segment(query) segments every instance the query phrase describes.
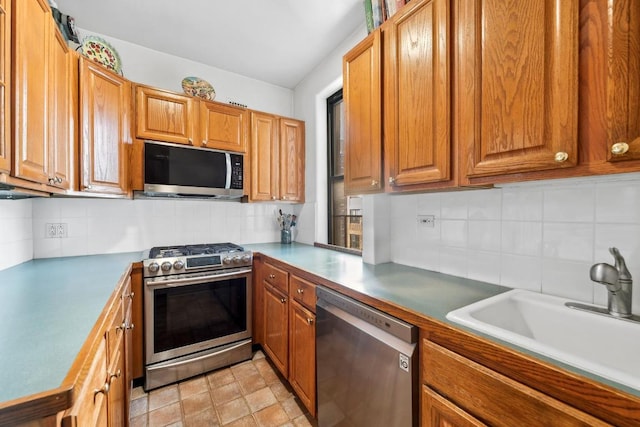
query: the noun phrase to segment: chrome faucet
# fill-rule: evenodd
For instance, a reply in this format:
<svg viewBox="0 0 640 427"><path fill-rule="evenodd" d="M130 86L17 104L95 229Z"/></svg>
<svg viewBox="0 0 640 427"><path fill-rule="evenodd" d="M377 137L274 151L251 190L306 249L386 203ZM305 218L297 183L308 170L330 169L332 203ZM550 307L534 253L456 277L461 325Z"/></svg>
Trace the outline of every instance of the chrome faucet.
<svg viewBox="0 0 640 427"><path fill-rule="evenodd" d="M615 267L605 263L599 263L592 266L590 270L590 276L591 280L606 286L608 291L608 308L609 314L616 317L627 318L632 317L632 276L627 268L623 257L617 248L613 247L608 250L613 255L615 262Z"/></svg>

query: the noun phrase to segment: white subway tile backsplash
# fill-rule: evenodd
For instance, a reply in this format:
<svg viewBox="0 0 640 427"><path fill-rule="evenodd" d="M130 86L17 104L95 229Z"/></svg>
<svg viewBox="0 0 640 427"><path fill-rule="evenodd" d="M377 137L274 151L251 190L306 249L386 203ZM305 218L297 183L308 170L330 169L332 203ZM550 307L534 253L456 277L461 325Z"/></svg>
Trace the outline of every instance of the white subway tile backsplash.
<svg viewBox="0 0 640 427"><path fill-rule="evenodd" d="M468 220L468 248L475 250L490 251L499 252L501 247L501 221L488 221Z"/></svg>
<svg viewBox="0 0 640 427"><path fill-rule="evenodd" d="M518 221L502 221L501 242L501 252L519 255L540 256L542 252L542 222Z"/></svg>
<svg viewBox="0 0 640 427"><path fill-rule="evenodd" d="M493 283L500 283L501 259L501 254L498 252L491 252L475 251L469 250L468 255L468 273L467 277L471 279Z"/></svg>
<svg viewBox="0 0 640 427"><path fill-rule="evenodd" d="M542 265L542 293L568 298L587 303L593 303L593 282L591 282L589 275L589 271L592 264L589 262L581 262L569 261L558 259L544 258Z"/></svg>
<svg viewBox="0 0 640 427"><path fill-rule="evenodd" d="M469 259L468 254L468 250L465 248L460 248L442 247L440 251L440 271L443 273L463 277L467 277L468 268L467 264Z"/></svg>
<svg viewBox="0 0 640 427"><path fill-rule="evenodd" d="M463 191L459 192L441 193L441 219L468 219L468 200L467 202L468 192Z"/></svg>
<svg viewBox="0 0 640 427"><path fill-rule="evenodd" d="M615 223L640 224L640 180L636 182L612 182L600 183L596 185L596 220L600 223Z"/></svg>
<svg viewBox="0 0 640 427"><path fill-rule="evenodd" d="M594 246L594 223L557 223L553 222L549 223L545 222L543 228L543 257L577 261L591 261L593 258Z"/></svg>
<svg viewBox="0 0 640 427"><path fill-rule="evenodd" d="M565 188L551 188L544 191L544 221L593 222L595 209L594 203L595 199L595 193L592 186L584 187L578 187L573 186Z"/></svg>
<svg viewBox="0 0 640 427"><path fill-rule="evenodd" d="M502 190L502 220L541 221L543 217L543 192L539 189L517 188L506 188Z"/></svg>
<svg viewBox="0 0 640 427"><path fill-rule="evenodd" d="M487 190L477 190L468 192L468 219L485 220L500 220L502 215L502 193L500 189L491 189Z"/></svg>
<svg viewBox="0 0 640 427"><path fill-rule="evenodd" d="M461 220L456 220L444 219L440 221L441 230L440 233L441 244L445 247L467 247L468 236L467 221Z"/></svg>
<svg viewBox="0 0 640 427"><path fill-rule="evenodd" d="M533 257L507 254L503 253L501 261L501 269L500 284L506 286L520 289L524 289L539 292L541 291L541 267L542 259L539 257Z"/></svg>

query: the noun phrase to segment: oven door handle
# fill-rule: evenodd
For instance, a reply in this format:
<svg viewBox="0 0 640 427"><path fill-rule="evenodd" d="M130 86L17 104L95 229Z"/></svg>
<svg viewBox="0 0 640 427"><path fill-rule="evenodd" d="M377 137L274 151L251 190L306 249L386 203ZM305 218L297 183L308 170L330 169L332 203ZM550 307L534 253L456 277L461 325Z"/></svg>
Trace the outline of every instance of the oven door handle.
<svg viewBox="0 0 640 427"><path fill-rule="evenodd" d="M189 358L185 360L178 361L165 364L163 364L163 367L169 367L174 368L183 365L187 364L191 364L200 360L205 359L211 357L211 353L209 353L193 358ZM245 345L247 340L244 340L223 349L218 352L218 356L232 351Z"/></svg>
<svg viewBox="0 0 640 427"><path fill-rule="evenodd" d="M165 281L159 281L157 282L153 279L148 279L145 281L145 285L150 288L163 287L177 287L200 283L204 283L220 279L234 277L241 277L251 273L250 269L244 270L198 277L177 278Z"/></svg>

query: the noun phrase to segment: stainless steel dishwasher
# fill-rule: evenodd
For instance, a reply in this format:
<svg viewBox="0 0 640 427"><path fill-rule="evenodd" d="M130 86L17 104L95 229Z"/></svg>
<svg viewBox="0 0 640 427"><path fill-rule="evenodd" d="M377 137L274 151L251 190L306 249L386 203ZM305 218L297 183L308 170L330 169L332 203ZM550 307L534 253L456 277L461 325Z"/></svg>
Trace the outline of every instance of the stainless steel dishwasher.
<svg viewBox="0 0 640 427"><path fill-rule="evenodd" d="M416 351L417 333L416 327L324 287L317 287L317 314L316 337L318 404L318 426L323 427L335 426L364 427L408 427L417 426L418 355Z"/></svg>

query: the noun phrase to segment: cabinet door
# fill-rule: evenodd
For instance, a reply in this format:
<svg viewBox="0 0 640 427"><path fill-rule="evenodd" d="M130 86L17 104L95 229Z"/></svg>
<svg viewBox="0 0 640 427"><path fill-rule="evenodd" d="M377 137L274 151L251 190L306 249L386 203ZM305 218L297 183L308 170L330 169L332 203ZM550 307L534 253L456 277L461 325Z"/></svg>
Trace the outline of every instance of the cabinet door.
<svg viewBox="0 0 640 427"><path fill-rule="evenodd" d="M120 334L117 347L110 355L110 365L108 375L109 390L107 394L108 423L109 427L124 427L128 425L128 420L126 416L128 401L126 401L126 386L125 382L126 376L125 372L124 339L124 334Z"/></svg>
<svg viewBox="0 0 640 427"><path fill-rule="evenodd" d="M315 350L315 323L316 319L314 314L295 301L292 301L290 305L290 351L289 382L296 393L311 415L315 417L316 411L316 372L315 365L316 361Z"/></svg>
<svg viewBox="0 0 640 427"><path fill-rule="evenodd" d="M422 416L421 427L484 427L486 425L467 413L426 386L422 386Z"/></svg>
<svg viewBox="0 0 640 427"><path fill-rule="evenodd" d="M254 201L278 200L277 184L278 150L278 120L276 116L255 112L251 112L251 129L250 168L251 174L250 199Z"/></svg>
<svg viewBox="0 0 640 427"><path fill-rule="evenodd" d="M382 188L382 160L381 65L381 38L380 31L376 30L343 57L343 91L345 111L345 195L352 195L381 192Z"/></svg>
<svg viewBox="0 0 640 427"><path fill-rule="evenodd" d="M305 129L304 122L297 120L286 118L280 118L279 165L279 191L280 199L284 201L304 202L305 186Z"/></svg>
<svg viewBox="0 0 640 427"><path fill-rule="evenodd" d="M264 349L265 351L279 371L286 377L288 376L288 307L289 307L287 295L279 291L265 281L264 284L264 308L263 312L264 320Z"/></svg>
<svg viewBox="0 0 640 427"><path fill-rule="evenodd" d="M200 101L200 127L201 145L210 148L246 153L246 140L249 130L249 120L247 110L243 109L211 102Z"/></svg>
<svg viewBox="0 0 640 427"><path fill-rule="evenodd" d="M640 8L635 0L617 1L600 7L610 7L611 15L603 14L611 19L602 27L606 28L610 47L613 51L607 56L608 96L607 118L609 119L608 160L613 161L640 160Z"/></svg>
<svg viewBox="0 0 640 427"><path fill-rule="evenodd" d="M449 0L430 0L413 3L396 15L384 33L385 122L384 133L385 157L389 185L396 189L412 185L449 180L451 176L450 99L450 59Z"/></svg>
<svg viewBox="0 0 640 427"><path fill-rule="evenodd" d="M82 60L80 77L81 95L80 120L82 131L81 135L80 154L82 164L81 181L81 190L86 191L125 195L128 189L126 167L127 161L125 144L131 141L129 125L131 96L131 84L125 79L88 60Z"/></svg>
<svg viewBox="0 0 640 427"><path fill-rule="evenodd" d="M197 117L196 101L192 97L158 89L142 86L136 86L136 134L138 138L190 145L194 145L195 137L195 127L197 123Z"/></svg>
<svg viewBox="0 0 640 427"><path fill-rule="evenodd" d="M505 2L501 0L463 0L460 4L457 26L458 66L457 83L458 99L456 111L460 121L458 130L464 171L468 177L476 177L569 167L577 163L578 83L577 64L579 15L578 0L553 0L542 2Z"/></svg>
<svg viewBox="0 0 640 427"><path fill-rule="evenodd" d="M74 120L72 116L72 94L73 74L71 69L73 59L65 41L55 26L51 25L51 31L49 55L49 86L51 90L49 98L49 142L50 172L49 184L66 189L70 189L72 181L72 164L75 134L73 130Z"/></svg>
<svg viewBox="0 0 640 427"><path fill-rule="evenodd" d="M15 156L14 175L20 178L41 183L48 183L49 175L48 129L49 120L47 107L50 91L47 73L49 45L51 38L51 27L53 23L47 0L23 0L15 3L13 9L15 30L12 34L14 38L14 109L14 136Z"/></svg>
<svg viewBox="0 0 640 427"><path fill-rule="evenodd" d="M11 98L10 94L11 88L11 16L11 0L0 0L0 171L10 172L11 168Z"/></svg>

